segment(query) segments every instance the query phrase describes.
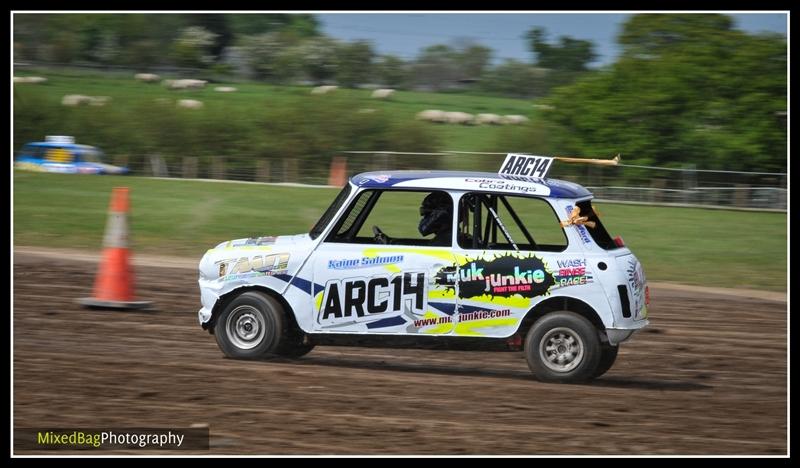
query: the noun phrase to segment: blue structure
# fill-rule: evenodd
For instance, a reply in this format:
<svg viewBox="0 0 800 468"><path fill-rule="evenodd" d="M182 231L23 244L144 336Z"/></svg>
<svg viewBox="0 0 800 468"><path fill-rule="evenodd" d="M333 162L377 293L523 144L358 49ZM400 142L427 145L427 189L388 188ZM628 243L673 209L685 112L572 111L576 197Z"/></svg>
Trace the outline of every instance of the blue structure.
<svg viewBox="0 0 800 468"><path fill-rule="evenodd" d="M48 136L44 142L34 142L26 144L18 153L14 166L19 169L43 172L49 172L87 174L125 174L129 172L129 168L116 166L104 163L104 153L96 147L86 145L76 144L73 137L61 136Z"/></svg>

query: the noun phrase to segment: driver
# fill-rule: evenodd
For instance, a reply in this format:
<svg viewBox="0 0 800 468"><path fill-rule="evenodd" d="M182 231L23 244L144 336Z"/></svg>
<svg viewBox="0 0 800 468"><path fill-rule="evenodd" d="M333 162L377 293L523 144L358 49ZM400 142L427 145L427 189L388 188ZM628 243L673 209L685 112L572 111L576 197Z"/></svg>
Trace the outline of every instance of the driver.
<svg viewBox="0 0 800 468"><path fill-rule="evenodd" d="M433 192L425 197L420 207L420 211L421 219L419 223L418 230L424 236L435 234L429 245L450 245L452 236L452 213L453 205L452 200L449 195L443 192Z"/></svg>

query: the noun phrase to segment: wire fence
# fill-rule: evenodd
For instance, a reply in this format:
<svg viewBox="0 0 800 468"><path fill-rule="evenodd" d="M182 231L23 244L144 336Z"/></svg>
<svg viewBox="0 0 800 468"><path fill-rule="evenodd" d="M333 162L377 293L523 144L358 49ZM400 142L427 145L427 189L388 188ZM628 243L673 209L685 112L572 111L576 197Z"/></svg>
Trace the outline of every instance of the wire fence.
<svg viewBox="0 0 800 468"><path fill-rule="evenodd" d="M621 164L616 166L605 166L562 163L554 165L548 176L578 183L590 190L597 199L620 202L784 211L788 209L787 173L700 170L692 167L668 168ZM134 174L162 177L213 179L275 183L297 183L315 185L343 185L348 177L362 172L410 169L478 170L495 172L507 153L486 153L447 151L428 153L403 152L343 151L331 155L284 158L254 158L248 161L228 160L224 157L207 158L189 157L166 159L156 155L132 159L117 159L115 163L128 166Z"/></svg>

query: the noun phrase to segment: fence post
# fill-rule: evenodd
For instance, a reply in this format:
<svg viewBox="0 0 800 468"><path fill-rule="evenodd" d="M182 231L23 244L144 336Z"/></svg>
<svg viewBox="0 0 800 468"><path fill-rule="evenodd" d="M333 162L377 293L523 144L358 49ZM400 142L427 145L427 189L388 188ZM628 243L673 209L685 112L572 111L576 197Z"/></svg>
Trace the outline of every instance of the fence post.
<svg viewBox="0 0 800 468"><path fill-rule="evenodd" d="M381 158L381 163L382 167L378 170L388 171L392 169L389 167L390 159L389 154L384 152L385 153L380 153L382 157Z"/></svg>
<svg viewBox="0 0 800 468"><path fill-rule="evenodd" d="M741 207L748 207L748 200L747 198L749 190L749 186L745 184L735 184L734 197L734 206Z"/></svg>
<svg viewBox="0 0 800 468"><path fill-rule="evenodd" d="M117 154L114 158L114 165L120 167L127 167L129 162L129 156L126 154Z"/></svg>
<svg viewBox="0 0 800 468"><path fill-rule="evenodd" d="M336 156L331 160L330 169L328 180L328 185L339 187L343 187L347 181L347 163L345 158L340 156Z"/></svg>
<svg viewBox="0 0 800 468"><path fill-rule="evenodd" d="M224 180L226 175L225 168L225 161L224 157L220 156L215 156L217 157L212 157L212 178L217 179Z"/></svg>
<svg viewBox="0 0 800 468"><path fill-rule="evenodd" d="M373 172L380 171L385 169L382 165L382 158L379 157L382 156L382 153L373 153L369 159L369 163L366 165L359 164L360 167L365 167L366 171Z"/></svg>
<svg viewBox="0 0 800 468"><path fill-rule="evenodd" d="M196 157L183 157L182 174L182 178L197 178L198 158Z"/></svg>
<svg viewBox="0 0 800 468"><path fill-rule="evenodd" d="M169 177L168 169L164 160L160 155L150 155L151 172L154 177Z"/></svg>
<svg viewBox="0 0 800 468"><path fill-rule="evenodd" d="M778 203L778 207L785 210L787 209L787 179L785 175L780 178L779 192Z"/></svg>
<svg viewBox="0 0 800 468"><path fill-rule="evenodd" d="M294 158L284 158L283 161L283 173L284 182L296 182L297 166L297 160Z"/></svg>
<svg viewBox="0 0 800 468"><path fill-rule="evenodd" d="M257 161L256 174L256 181L261 182L269 182L270 178L270 161L267 159L261 159Z"/></svg>
<svg viewBox="0 0 800 468"><path fill-rule="evenodd" d="M683 187L683 199L684 203L688 204L692 202L692 192L694 192L697 185L697 175L695 171L697 167L693 164L689 164L685 166L686 171L682 171Z"/></svg>

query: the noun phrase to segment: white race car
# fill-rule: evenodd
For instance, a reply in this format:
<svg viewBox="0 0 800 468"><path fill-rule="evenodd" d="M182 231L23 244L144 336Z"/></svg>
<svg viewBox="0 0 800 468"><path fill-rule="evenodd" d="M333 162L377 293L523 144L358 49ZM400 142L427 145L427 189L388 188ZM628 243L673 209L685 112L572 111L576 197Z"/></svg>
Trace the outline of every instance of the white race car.
<svg viewBox="0 0 800 468"><path fill-rule="evenodd" d="M528 163L512 164L499 174L451 171L362 173L353 177L308 234L225 241L207 252L199 264L202 308L198 317L203 328L213 333L222 352L229 357L250 359L268 356L301 357L318 344L406 346L524 350L530 368L539 380L554 382L584 382L602 375L615 363L619 344L647 325L648 290L641 264L619 238L611 238L591 205L592 194L578 184L542 177L528 177Z"/></svg>

